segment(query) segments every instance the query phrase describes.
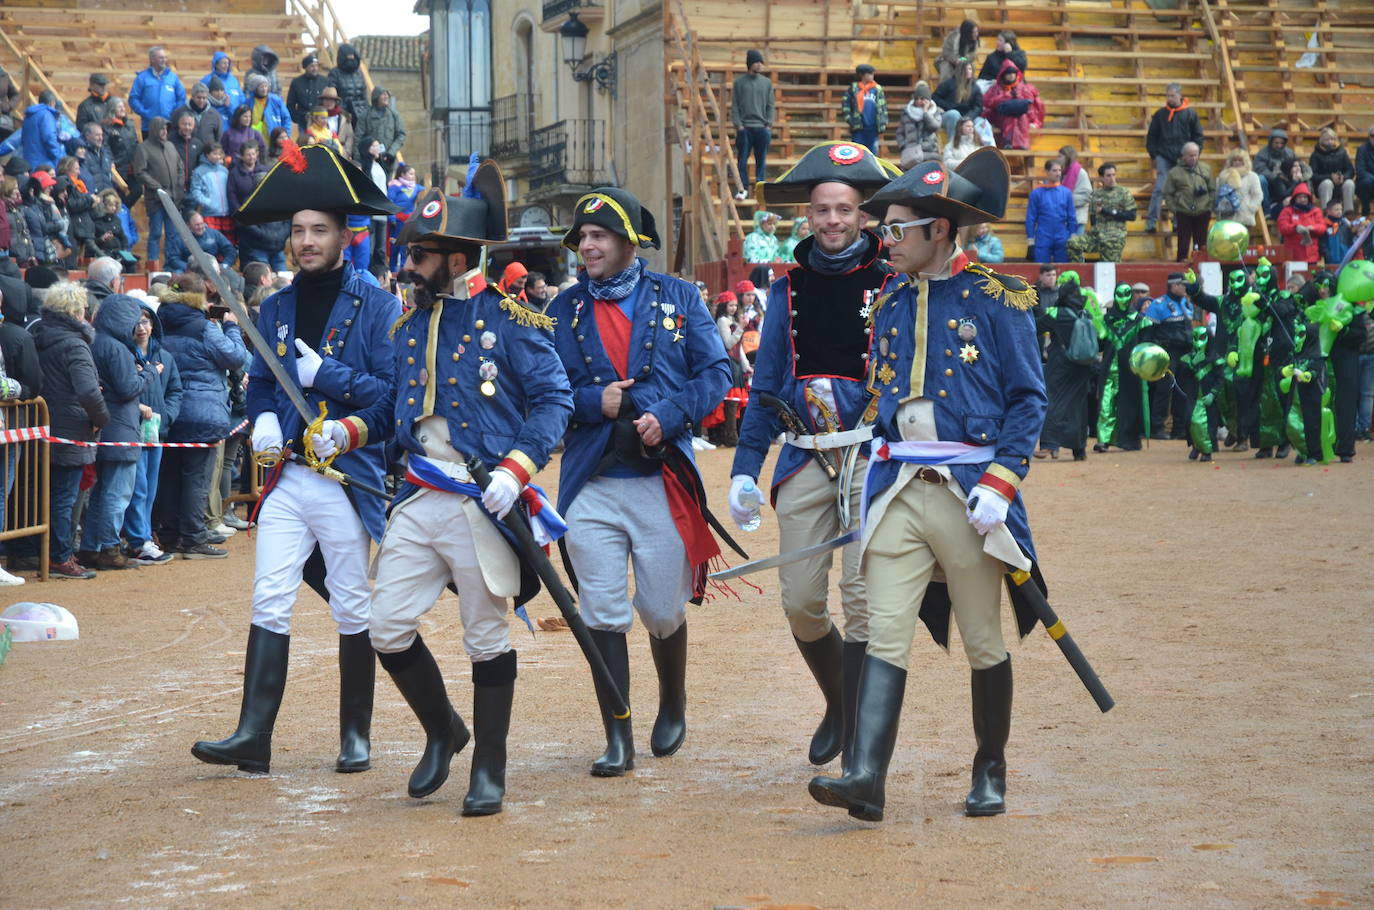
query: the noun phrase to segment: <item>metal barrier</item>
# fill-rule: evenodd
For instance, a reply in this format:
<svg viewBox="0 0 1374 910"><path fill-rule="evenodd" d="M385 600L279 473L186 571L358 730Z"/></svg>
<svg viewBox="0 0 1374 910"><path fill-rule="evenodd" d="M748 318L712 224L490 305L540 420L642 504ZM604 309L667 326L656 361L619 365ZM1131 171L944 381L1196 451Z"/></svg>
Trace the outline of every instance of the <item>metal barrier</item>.
<svg viewBox="0 0 1374 910"><path fill-rule="evenodd" d="M0 528L0 540L7 541L40 534L39 549L38 581L47 581L49 576L50 443L43 434L27 439L22 431L30 428L46 430L49 425L48 406L42 397L30 400L0 402L0 475L0 482L4 483L4 520Z"/></svg>

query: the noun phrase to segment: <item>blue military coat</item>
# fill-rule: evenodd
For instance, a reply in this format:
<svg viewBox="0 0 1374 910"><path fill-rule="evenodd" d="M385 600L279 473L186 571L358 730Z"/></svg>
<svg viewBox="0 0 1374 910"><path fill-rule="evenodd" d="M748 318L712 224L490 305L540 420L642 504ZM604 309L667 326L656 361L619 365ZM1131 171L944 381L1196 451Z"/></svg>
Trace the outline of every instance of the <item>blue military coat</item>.
<svg viewBox="0 0 1374 910"><path fill-rule="evenodd" d="M322 401L328 406L328 418L343 421L355 446L337 457L333 466L370 486L381 489L386 465L384 448L391 431L395 365L390 329L400 314L400 303L394 296L362 280L350 264L346 264L340 292L328 318L319 350L322 360L312 388L303 391L313 409ZM285 441L302 453L304 422L267 368L264 356L274 356L283 364L288 375L298 381L295 362L296 288L294 283L264 301L256 326L272 349L254 352L247 393L247 414L253 421L264 411L272 411L279 420ZM372 539L380 542L385 524L385 503L379 498L347 491Z"/></svg>
<svg viewBox="0 0 1374 910"><path fill-rule="evenodd" d="M731 383L729 362L716 325L695 286L676 278L646 270L631 295L633 325L629 343L628 376L621 378L606 352L597 327L594 304L586 278L560 295L549 305L548 314L555 318L554 343L573 390L573 414L567 430L561 466L558 509L565 514L583 485L591 478L607 448L614 422L601 413L601 396L607 383L633 377L635 384L624 391L637 411L655 414L662 427L665 443L676 447L690 464L695 465L691 444L692 427L721 403Z"/></svg>

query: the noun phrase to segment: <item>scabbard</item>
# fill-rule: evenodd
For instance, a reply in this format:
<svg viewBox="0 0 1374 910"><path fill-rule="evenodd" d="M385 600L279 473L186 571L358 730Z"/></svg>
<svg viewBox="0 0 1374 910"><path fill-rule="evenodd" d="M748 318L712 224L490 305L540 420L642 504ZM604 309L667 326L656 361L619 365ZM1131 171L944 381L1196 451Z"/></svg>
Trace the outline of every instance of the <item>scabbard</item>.
<svg viewBox="0 0 1374 910"><path fill-rule="evenodd" d="M808 429L798 413L789 403L778 397L767 393L758 393L760 403L776 412L787 429L798 435L806 435ZM810 449L813 458L822 469L829 480L834 481L838 479L838 469L826 453L818 449Z"/></svg>
<svg viewBox="0 0 1374 910"><path fill-rule="evenodd" d="M1085 657L1028 572L1017 570L1008 574L1012 581L1026 599L1094 700L1101 712L1106 713L1114 706L1115 702Z"/></svg>
<svg viewBox="0 0 1374 910"><path fill-rule="evenodd" d="M589 631L575 605L571 594L563 584L547 556L534 538L533 533L525 517L518 508L513 507L501 521L515 538L520 556L536 573L560 610L594 675L613 695L615 716L619 719L630 718L630 706L610 672L603 657L590 636ZM491 476L480 459L473 457L467 463L468 470L474 481L484 492L491 481Z"/></svg>

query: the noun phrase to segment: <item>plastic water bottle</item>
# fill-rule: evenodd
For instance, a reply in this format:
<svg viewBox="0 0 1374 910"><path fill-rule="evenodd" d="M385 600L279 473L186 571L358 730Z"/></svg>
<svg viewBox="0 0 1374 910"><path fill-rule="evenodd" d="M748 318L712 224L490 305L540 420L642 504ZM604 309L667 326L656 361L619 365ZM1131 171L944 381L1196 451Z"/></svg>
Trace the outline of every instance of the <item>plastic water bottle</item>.
<svg viewBox="0 0 1374 910"><path fill-rule="evenodd" d="M744 531L749 532L757 531L761 524L761 506L763 501L761 493L753 481L749 479L743 487L739 498L742 505L747 507L752 506L754 510L753 518L741 526Z"/></svg>

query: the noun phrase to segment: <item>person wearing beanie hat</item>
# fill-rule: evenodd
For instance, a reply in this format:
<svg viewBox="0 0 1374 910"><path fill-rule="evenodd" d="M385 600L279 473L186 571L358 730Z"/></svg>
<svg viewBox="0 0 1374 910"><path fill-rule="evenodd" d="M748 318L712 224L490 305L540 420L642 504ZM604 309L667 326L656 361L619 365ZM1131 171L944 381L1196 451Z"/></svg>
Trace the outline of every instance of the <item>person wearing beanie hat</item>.
<svg viewBox="0 0 1374 910"><path fill-rule="evenodd" d="M1002 635L1001 590L1006 573L1019 569L1044 593L1024 501L1019 493L1047 408L1034 316L1035 292L1022 281L968 261L957 241L958 227L1000 219L1005 211L1009 176L1005 159L994 149L975 150L952 174L935 162L918 165L873 195L861 208L882 220L881 234L893 266L903 273L892 292L878 297L868 313L872 343L866 363L866 386L872 397L861 422L874 425L873 459L865 484L866 511L860 545L868 602L868 642L857 690L854 732L841 777L813 777L808 790L819 803L846 808L853 817L875 821L883 818L887 769L893 752L906 685L908 659L918 618L926 623L937 643L947 646L951 616L957 623L971 673L973 727L977 746L964 814L982 816L1005 813L1006 757L1012 706L1012 665ZM1021 586L1008 584L1019 636L1033 630L1037 616Z"/></svg>
<svg viewBox="0 0 1374 910"><path fill-rule="evenodd" d="M660 247L654 218L629 191L604 186L578 199L564 245L577 251L583 265L579 282L550 303L548 313L555 321L555 344L573 389L574 410L561 463L558 507L569 523L565 552L579 583L580 605L590 633L627 702L630 689L627 635L637 612L647 631L659 681L659 711L649 743L655 756L673 755L686 737L686 601L701 602L707 563L720 552L703 516L705 497L693 458L693 426L719 406L732 380L728 358L712 316L696 288L686 281L651 271L636 250ZM616 698L598 682L598 695L608 748L591 766L594 776L620 776L634 766L635 747L630 719L617 717ZM633 561L636 594L629 600L626 564Z"/></svg>
<svg viewBox="0 0 1374 910"><path fill-rule="evenodd" d="M246 102L247 98L243 86L233 72L233 59L227 52L217 51L212 56L210 71L198 81L207 86L213 99L215 92L212 80L219 80L223 92L227 97L227 103L223 104L216 102L217 106L226 106L231 110Z"/></svg>
<svg viewBox="0 0 1374 910"><path fill-rule="evenodd" d="M292 120L285 104L279 95L271 92L271 81L259 72L250 72L246 78L248 97L245 103L251 113L250 124L261 136L264 148L270 149L271 132L278 127L289 129Z"/></svg>
<svg viewBox="0 0 1374 910"><path fill-rule="evenodd" d="M1101 333L1101 355L1104 368L1101 380L1101 395L1096 421L1096 442L1093 447L1094 452L1104 453L1113 446L1126 451L1139 451L1146 428L1144 418L1148 411L1148 395L1146 383L1130 369L1130 355L1148 322L1135 304L1136 289L1131 285L1123 283L1116 286L1111 304L1103 314L1103 325Z"/></svg>
<svg viewBox="0 0 1374 910"><path fill-rule="evenodd" d="M900 158L900 166L905 169L924 161L940 160L938 137L941 113L939 107L932 99L929 84L921 80L916 86L912 100L903 108L895 137L895 142Z"/></svg>
<svg viewBox="0 0 1374 910"><path fill-rule="evenodd" d="M329 83L328 77L322 72L318 57L315 53L309 53L302 60L302 73L293 79L287 93L286 104L292 118L300 130L304 130L308 123L310 111L324 89Z"/></svg>
<svg viewBox="0 0 1374 910"><path fill-rule="evenodd" d="M223 81L217 76L212 75L207 83L209 105L219 115L221 124L221 143L224 131L228 130L231 124L233 112L239 105L233 103Z"/></svg>
<svg viewBox="0 0 1374 910"><path fill-rule="evenodd" d="M850 494L837 508L837 485L822 464L845 472L846 478L862 477L867 465L867 432L857 431L868 397L864 379L868 342L866 313L889 285L894 271L883 261L881 240L865 227L868 216L859 208L866 194L887 185L900 169L853 142L826 142L809 149L789 172L762 187L767 204L802 204L813 233L798 243L793 256L797 265L767 288L770 316L763 321L751 390L786 401L804 426L786 425L776 411L758 406L746 409L731 470L730 515L740 527L750 527L760 516L762 496L746 494L757 489L773 440L786 429L767 498L777 513L780 551L793 552L840 536L857 518L861 504L857 482L846 487ZM807 752L810 762L823 765L842 753L853 718L853 700L867 640L867 607L857 544L841 550L839 580L843 632L831 621L828 599L832 554L828 553L779 567L781 599L790 632L825 701L824 714L811 737Z"/></svg>
<svg viewBox="0 0 1374 910"><path fill-rule="evenodd" d="M270 768L272 731L284 691L293 612L302 580L328 601L338 632L340 680L338 773L368 770L375 661L369 634L371 592L368 580L369 549L383 537L385 504L374 496L355 496L339 484L288 455L293 452L312 463L331 464L362 484L381 489L387 462L385 448L393 427L392 400L396 360L390 330L401 313L398 300L358 274L346 259L348 215L388 214L396 209L357 166L322 147L298 148L288 140L282 156L235 214L241 226L290 220L290 252L300 270L290 285L262 301L257 321L266 342L252 353L245 411L252 424L251 447L258 460L277 463L258 507L255 568L241 710L237 729L224 740L196 742L191 751L198 760L265 774ZM272 357L297 381L309 407L321 415L313 424L303 418L267 363ZM177 355L178 325L196 322L185 307L165 299L158 313L167 334L167 346ZM177 276L172 288L183 286L185 276ZM204 495L197 506L203 524ZM187 389L195 385L182 369Z"/></svg>
<svg viewBox="0 0 1374 910"><path fill-rule="evenodd" d="M507 239L505 182L498 164L473 156L461 197L448 196L437 186L422 192L398 239L408 252L399 281L412 287L413 306L393 329L396 357L395 435L409 468L389 513L385 537L377 557L371 632L373 648L425 731L426 745L407 787L412 798L427 796L446 782L452 757L475 736L469 788L461 807L465 817L502 812L506 780L506 750L518 661L509 636L509 598L524 619L524 604L540 589L524 575L519 557L495 523L519 503L535 499L530 477L546 464L573 411L569 385L552 346L552 321L487 281L480 268L481 248ZM472 732L450 703L439 667L417 627L447 585L458 593L464 648L473 665ZM476 458L490 468L491 481L483 492L471 484L465 458ZM554 510L535 509L538 527Z"/></svg>
<svg viewBox="0 0 1374 910"><path fill-rule="evenodd" d="M881 85L876 82L874 68L869 64L860 64L856 69L856 81L851 84L842 99L841 116L848 124L852 141L865 145L876 156L879 151L878 146L879 140L889 121L885 93ZM929 85L925 92L929 98Z"/></svg>
<svg viewBox="0 0 1374 910"><path fill-rule="evenodd" d="M81 130L87 122L103 123L107 115L109 99L108 84L108 79L105 74L97 72L90 74L88 85L88 96L78 105L76 117L76 127Z"/></svg>
<svg viewBox="0 0 1374 910"><path fill-rule="evenodd" d="M763 72L765 65L762 53L751 49L746 56L746 72L733 80L730 103L730 119L736 134L735 138L738 172L744 187L735 195L740 200L747 199L752 185L766 180L766 164L768 148L771 142L771 126L775 116L775 100L773 83ZM749 181L748 162L751 152L754 159L754 182Z"/></svg>

